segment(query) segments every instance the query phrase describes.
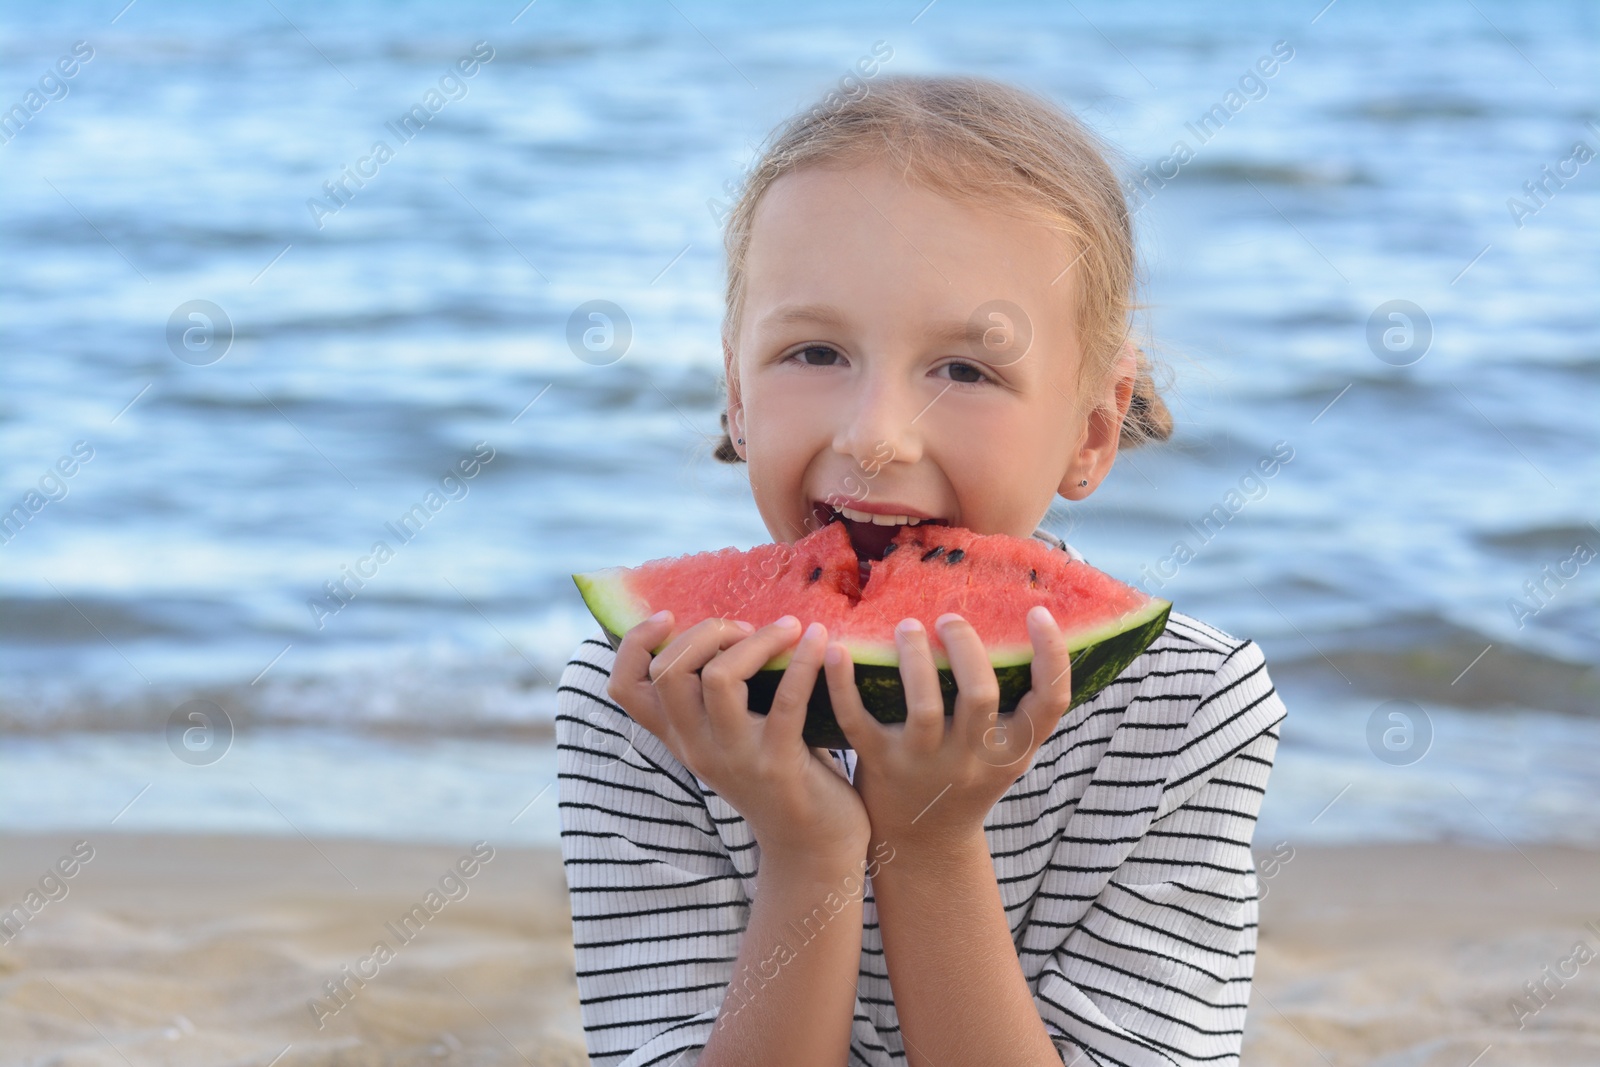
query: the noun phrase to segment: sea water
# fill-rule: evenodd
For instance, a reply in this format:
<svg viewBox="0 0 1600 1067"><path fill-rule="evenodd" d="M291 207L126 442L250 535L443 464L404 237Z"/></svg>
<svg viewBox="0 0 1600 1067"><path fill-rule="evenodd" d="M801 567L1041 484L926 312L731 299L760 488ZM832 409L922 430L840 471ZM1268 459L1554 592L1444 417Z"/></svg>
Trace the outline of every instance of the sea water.
<svg viewBox="0 0 1600 1067"><path fill-rule="evenodd" d="M0 212L0 509L15 516L0 541L0 827L229 830L449 840L501 824L517 840L555 839L549 735L562 663L593 627L569 576L595 567L768 540L740 469L717 463L722 259L719 218L771 126L826 92L857 93L889 73L973 72L1016 82L1071 107L1118 148L1144 259L1151 348L1169 369L1178 436L1167 446L1126 454L1091 501L1057 504L1045 522L1102 568L1263 647L1289 711L1262 836L1600 840L1596 653L1600 648L1600 457L1596 167L1592 7L1578 4L1104 4L651 5L280 3L66 5L0 13ZM168 724L193 700L220 707L232 732L225 757L203 764L175 757ZM598 345L582 343L595 300L621 310Z"/></svg>

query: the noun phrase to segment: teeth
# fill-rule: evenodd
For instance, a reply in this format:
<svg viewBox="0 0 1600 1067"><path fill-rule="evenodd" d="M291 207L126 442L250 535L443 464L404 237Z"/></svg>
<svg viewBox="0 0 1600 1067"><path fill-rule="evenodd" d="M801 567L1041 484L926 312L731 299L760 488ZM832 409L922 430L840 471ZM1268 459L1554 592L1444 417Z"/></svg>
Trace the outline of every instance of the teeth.
<svg viewBox="0 0 1600 1067"><path fill-rule="evenodd" d="M919 518L902 515L889 515L869 513L843 507L836 507L837 511L845 517L858 522L868 522L878 525L890 526L895 525L916 525L923 521Z"/></svg>

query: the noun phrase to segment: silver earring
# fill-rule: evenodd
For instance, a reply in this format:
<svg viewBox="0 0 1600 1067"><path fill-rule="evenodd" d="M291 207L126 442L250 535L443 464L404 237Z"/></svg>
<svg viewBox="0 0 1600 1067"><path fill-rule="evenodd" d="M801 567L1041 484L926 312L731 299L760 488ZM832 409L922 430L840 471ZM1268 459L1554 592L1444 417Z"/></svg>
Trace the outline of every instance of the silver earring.
<svg viewBox="0 0 1600 1067"><path fill-rule="evenodd" d="M1078 483L1080 487L1085 487L1089 484L1087 479L1083 479Z"/></svg>
<svg viewBox="0 0 1600 1067"><path fill-rule="evenodd" d="M737 442L741 445L745 443L743 437L739 437Z"/></svg>

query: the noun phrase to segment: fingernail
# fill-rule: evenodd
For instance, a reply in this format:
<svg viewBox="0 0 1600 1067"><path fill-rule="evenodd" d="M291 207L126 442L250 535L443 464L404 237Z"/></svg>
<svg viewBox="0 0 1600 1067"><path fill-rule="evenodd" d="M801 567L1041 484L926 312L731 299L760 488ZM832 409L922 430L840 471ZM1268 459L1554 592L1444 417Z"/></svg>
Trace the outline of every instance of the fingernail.
<svg viewBox="0 0 1600 1067"><path fill-rule="evenodd" d="M1036 605L1028 611L1028 620L1037 626L1046 627L1054 623L1053 616L1047 608L1042 605Z"/></svg>
<svg viewBox="0 0 1600 1067"><path fill-rule="evenodd" d="M743 620L739 620L734 624L746 634L754 633L755 627L752 623Z"/></svg>
<svg viewBox="0 0 1600 1067"><path fill-rule="evenodd" d="M785 629L792 628L799 625L799 621L797 617L793 615L785 615L776 620L776 625Z"/></svg>
<svg viewBox="0 0 1600 1067"><path fill-rule="evenodd" d="M947 613L940 616L936 619L936 626L941 627L949 622L963 620L961 615L954 613Z"/></svg>
<svg viewBox="0 0 1600 1067"><path fill-rule="evenodd" d="M669 610L664 609L657 612L648 618L646 622L653 623L658 623L666 620L671 614Z"/></svg>
<svg viewBox="0 0 1600 1067"><path fill-rule="evenodd" d="M907 635L922 631L923 627L920 621L914 618L906 618L898 624L897 629L902 633Z"/></svg>
<svg viewBox="0 0 1600 1067"><path fill-rule="evenodd" d="M809 639L813 639L823 633L825 629L821 623L817 622L812 622L806 629L801 640Z"/></svg>

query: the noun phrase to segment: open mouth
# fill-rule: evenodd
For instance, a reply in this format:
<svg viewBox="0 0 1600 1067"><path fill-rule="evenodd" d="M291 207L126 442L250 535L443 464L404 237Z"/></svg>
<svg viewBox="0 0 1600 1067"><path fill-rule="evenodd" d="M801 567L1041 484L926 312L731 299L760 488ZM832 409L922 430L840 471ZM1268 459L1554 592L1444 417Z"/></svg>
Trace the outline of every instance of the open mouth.
<svg viewBox="0 0 1600 1067"><path fill-rule="evenodd" d="M832 522L844 522L857 558L863 561L881 560L887 548L901 528L906 525L950 525L949 520L941 518L922 518L904 522L900 521L880 522L844 514L844 511L854 511L846 505L842 509L820 501L813 501L812 515L819 529ZM864 512L855 512L860 517Z"/></svg>

